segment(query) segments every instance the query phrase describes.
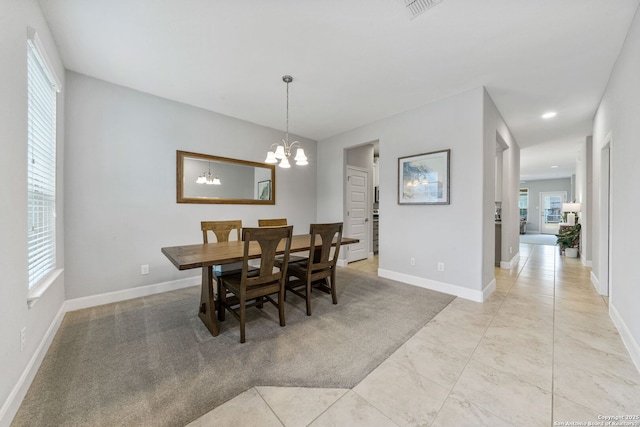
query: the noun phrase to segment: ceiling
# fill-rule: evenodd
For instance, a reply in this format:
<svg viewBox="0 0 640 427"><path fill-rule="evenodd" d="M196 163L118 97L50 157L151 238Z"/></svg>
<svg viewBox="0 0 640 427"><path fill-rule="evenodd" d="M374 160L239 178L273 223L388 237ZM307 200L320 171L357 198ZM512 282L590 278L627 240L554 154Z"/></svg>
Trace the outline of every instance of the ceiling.
<svg viewBox="0 0 640 427"><path fill-rule="evenodd" d="M124 86L278 129L285 128L285 86L280 77L286 73L295 77L290 87L290 131L316 141L469 89L485 86L522 149L522 179L538 179L572 175L579 145L591 132L594 115L640 0L446 0L411 20L402 0L90 0L39 0L67 69ZM543 120L540 116L549 109L559 112L555 119Z"/></svg>

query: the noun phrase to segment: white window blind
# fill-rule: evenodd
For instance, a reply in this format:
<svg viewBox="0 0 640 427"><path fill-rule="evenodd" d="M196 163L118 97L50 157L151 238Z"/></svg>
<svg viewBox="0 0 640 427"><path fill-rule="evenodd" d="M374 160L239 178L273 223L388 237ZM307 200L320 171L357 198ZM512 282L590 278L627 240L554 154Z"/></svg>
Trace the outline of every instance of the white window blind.
<svg viewBox="0 0 640 427"><path fill-rule="evenodd" d="M29 39L27 45L28 107L28 166L27 170L28 212L28 285L30 289L35 285L56 267L55 214L56 190L56 100L57 90L55 81L34 39Z"/></svg>

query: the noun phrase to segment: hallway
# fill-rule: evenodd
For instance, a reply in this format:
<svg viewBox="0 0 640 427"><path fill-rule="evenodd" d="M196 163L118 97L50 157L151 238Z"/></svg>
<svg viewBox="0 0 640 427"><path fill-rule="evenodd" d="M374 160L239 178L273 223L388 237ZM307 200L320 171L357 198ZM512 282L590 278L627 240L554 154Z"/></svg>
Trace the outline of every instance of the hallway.
<svg viewBox="0 0 640 427"><path fill-rule="evenodd" d="M457 298L352 390L333 389L329 390L276 387L255 387L193 422L194 426L244 424L261 420L260 425L289 426L398 426L409 425L454 426L475 425L498 426L549 426L572 422L603 422L602 416L640 415L640 376L609 317L605 300L596 293L590 281L590 270L583 267L579 259L567 259L559 256L557 247L522 243L520 247L521 263L511 271L496 269L497 289L488 301L481 304ZM249 412L238 411L236 405L251 401L253 410ZM640 426L640 420L622 420L633 426Z"/></svg>

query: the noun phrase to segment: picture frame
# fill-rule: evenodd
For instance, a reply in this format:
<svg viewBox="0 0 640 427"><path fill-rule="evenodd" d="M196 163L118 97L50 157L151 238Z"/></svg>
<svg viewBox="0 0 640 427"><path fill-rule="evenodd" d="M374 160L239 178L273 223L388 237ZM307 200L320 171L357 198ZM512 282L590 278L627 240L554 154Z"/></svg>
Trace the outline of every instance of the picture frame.
<svg viewBox="0 0 640 427"><path fill-rule="evenodd" d="M257 196L258 200L270 200L271 198L271 180L265 180L263 181L259 181L258 183L258 187Z"/></svg>
<svg viewBox="0 0 640 427"><path fill-rule="evenodd" d="M450 204L450 149L407 156L398 158L398 205L443 205Z"/></svg>

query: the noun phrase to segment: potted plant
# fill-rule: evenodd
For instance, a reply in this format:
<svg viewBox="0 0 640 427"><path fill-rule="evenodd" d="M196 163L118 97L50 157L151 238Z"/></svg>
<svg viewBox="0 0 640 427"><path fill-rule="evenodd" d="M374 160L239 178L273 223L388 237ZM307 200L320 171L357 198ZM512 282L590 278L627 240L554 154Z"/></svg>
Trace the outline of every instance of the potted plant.
<svg viewBox="0 0 640 427"><path fill-rule="evenodd" d="M581 224L576 224L576 225L565 231L556 235L557 239L557 243L560 247L562 252L564 252L567 257L571 257L573 258L577 257L579 241L581 226Z"/></svg>

